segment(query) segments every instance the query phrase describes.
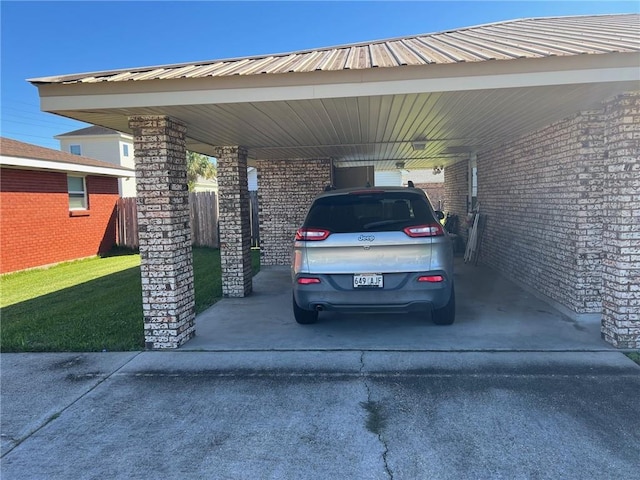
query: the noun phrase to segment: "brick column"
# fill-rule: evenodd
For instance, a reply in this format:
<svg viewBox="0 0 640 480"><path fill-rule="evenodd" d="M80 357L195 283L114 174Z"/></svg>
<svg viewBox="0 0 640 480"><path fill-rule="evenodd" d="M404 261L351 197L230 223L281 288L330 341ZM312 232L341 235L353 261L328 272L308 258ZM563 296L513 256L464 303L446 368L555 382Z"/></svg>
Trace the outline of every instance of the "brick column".
<svg viewBox="0 0 640 480"><path fill-rule="evenodd" d="M619 96L605 105L605 166L603 216L603 299L602 336L606 341L619 348L640 348L640 91Z"/></svg>
<svg viewBox="0 0 640 480"><path fill-rule="evenodd" d="M188 192L186 171L185 126L169 118L161 116L137 116L129 118L129 125L133 132L136 170L137 196L137 209L139 232L145 341L146 349L176 348L195 335L195 305Z"/></svg>
<svg viewBox="0 0 640 480"><path fill-rule="evenodd" d="M218 167L220 246L222 277L222 288L224 297L242 297L251 294L252 288L250 205L247 178L247 152L244 148L236 146L219 147L217 155Z"/></svg>

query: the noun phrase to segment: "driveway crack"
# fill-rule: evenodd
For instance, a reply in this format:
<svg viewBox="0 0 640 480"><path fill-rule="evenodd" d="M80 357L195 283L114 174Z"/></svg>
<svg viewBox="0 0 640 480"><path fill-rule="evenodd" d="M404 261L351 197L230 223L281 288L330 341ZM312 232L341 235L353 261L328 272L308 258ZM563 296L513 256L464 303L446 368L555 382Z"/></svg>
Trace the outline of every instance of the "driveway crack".
<svg viewBox="0 0 640 480"><path fill-rule="evenodd" d="M383 431L386 425L386 416L382 405L372 399L372 394L368 379L369 378L365 370L364 358L365 352L363 351L360 358L360 368L359 372L367 393L367 400L360 403L361 407L367 411L366 428L372 433L377 436L378 440L383 448L382 458L385 470L389 479L393 480L393 473L388 462L389 447L383 436Z"/></svg>

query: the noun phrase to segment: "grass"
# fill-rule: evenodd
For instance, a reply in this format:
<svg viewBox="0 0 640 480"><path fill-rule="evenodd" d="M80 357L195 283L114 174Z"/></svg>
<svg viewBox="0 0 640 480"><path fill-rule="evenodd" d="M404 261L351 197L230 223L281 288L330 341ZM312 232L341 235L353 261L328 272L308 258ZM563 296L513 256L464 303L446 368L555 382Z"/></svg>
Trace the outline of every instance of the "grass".
<svg viewBox="0 0 640 480"><path fill-rule="evenodd" d="M640 351L635 351L633 352L627 352L626 355L632 360L639 365L640 365Z"/></svg>
<svg viewBox="0 0 640 480"><path fill-rule="evenodd" d="M0 348L2 352L64 351L135 351L144 349L144 338L139 254L125 254L74 261L47 268L0 276L1 295L0 302L1 325ZM203 311L221 298L221 275L219 249L193 248L193 255L196 313ZM254 274L259 270L259 250L252 250L252 263Z"/></svg>

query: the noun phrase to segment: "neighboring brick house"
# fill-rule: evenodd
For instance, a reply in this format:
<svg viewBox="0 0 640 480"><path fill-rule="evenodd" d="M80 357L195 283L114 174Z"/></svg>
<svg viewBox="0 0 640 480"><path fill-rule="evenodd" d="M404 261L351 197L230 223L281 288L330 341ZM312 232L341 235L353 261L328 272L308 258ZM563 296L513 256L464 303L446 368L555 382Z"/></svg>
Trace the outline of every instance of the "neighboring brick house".
<svg viewBox="0 0 640 480"><path fill-rule="evenodd" d="M426 169L422 169L407 171L403 171L402 176L402 185L407 185L408 181L412 181L415 187L424 190L427 194L433 206L437 210L446 210L445 201L444 178L442 168L438 167L430 170Z"/></svg>
<svg viewBox="0 0 640 480"><path fill-rule="evenodd" d="M414 186L423 190L426 192L434 208L434 209L444 211L446 203L445 200L445 193L444 182L441 183L415 183Z"/></svg>
<svg viewBox="0 0 640 480"><path fill-rule="evenodd" d="M92 126L54 136L60 143L60 150L76 155L80 155L100 160L121 167L135 169L133 138L129 135L112 129L99 126ZM136 197L136 191L135 178L118 178L118 189L121 197Z"/></svg>
<svg viewBox="0 0 640 480"><path fill-rule="evenodd" d="M91 256L108 251L115 244L115 209L118 196L118 177L133 177L134 171L96 160L9 139L0 138L0 226L1 230L0 249L0 274Z"/></svg>

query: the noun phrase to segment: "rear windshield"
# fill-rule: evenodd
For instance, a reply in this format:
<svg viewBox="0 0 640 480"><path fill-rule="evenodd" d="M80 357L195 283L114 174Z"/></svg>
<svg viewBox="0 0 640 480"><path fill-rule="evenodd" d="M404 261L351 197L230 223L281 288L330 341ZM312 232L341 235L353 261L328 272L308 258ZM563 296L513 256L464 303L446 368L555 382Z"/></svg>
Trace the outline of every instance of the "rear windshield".
<svg viewBox="0 0 640 480"><path fill-rule="evenodd" d="M328 230L335 233L350 233L366 231L392 231L401 230L408 226L435 223L433 215L425 197L415 193L401 192L389 192L349 194L319 198L313 204L307 216L304 226L308 228L319 228Z"/></svg>

